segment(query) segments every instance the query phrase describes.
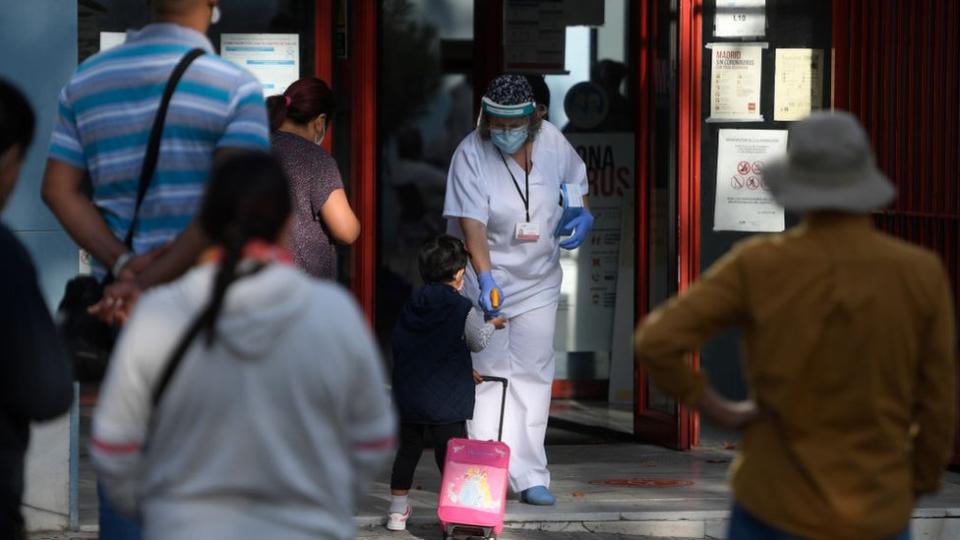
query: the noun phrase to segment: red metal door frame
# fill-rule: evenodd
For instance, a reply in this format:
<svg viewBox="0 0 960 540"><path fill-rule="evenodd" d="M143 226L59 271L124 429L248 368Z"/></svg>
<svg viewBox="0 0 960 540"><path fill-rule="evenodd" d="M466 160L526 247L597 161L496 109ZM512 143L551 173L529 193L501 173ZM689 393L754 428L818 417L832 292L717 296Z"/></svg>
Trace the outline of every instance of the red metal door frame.
<svg viewBox="0 0 960 540"><path fill-rule="evenodd" d="M690 287L700 274L700 234L701 118L702 4L702 0L680 0L679 90L678 163L678 215L679 291L683 291ZM677 448L687 449L699 443L699 416L695 411L678 404L677 428L678 434ZM693 355L688 361L695 367L699 367L699 355Z"/></svg>
<svg viewBox="0 0 960 540"><path fill-rule="evenodd" d="M377 112L378 24L378 9L376 0L357 0L349 4L354 11L351 32L352 65L350 69L353 119L351 125L351 168L353 192L353 206L361 225L361 234L353 249L354 277L352 288L360 305L372 325L374 320L376 280L376 221L377 207L376 200L377 161L378 153Z"/></svg>
<svg viewBox="0 0 960 540"><path fill-rule="evenodd" d="M653 99L657 73L656 69L658 25L657 0L641 0L634 14L635 29L632 34L633 46L637 60L636 83L638 98L636 124L636 195L637 213L635 287L635 311L638 322L649 313L649 286L650 272L649 265L651 225L649 204L650 176L655 169L653 161L655 140L651 135L655 125L655 109ZM635 361L634 422L634 435L639 440L676 448L679 444L675 417L649 408L649 383L645 371Z"/></svg>
<svg viewBox="0 0 960 540"><path fill-rule="evenodd" d="M361 224L361 234L352 249L353 274L351 280L351 289L370 324L374 321L376 270L376 185L378 141L376 119L377 56L378 36L377 19L378 9L376 0L355 0L339 7L352 10L352 14L340 14L347 18L350 58L343 72L348 80L343 81L350 90L352 116L350 126L350 170L351 204ZM315 74L333 87L335 6L336 0L315 0ZM329 152L332 148L332 141L337 134L332 129L322 144Z"/></svg>
<svg viewBox="0 0 960 540"><path fill-rule="evenodd" d="M700 163L702 0L679 0L679 79L677 101L678 114L677 193L678 205L675 210L678 229L677 246L679 258L678 290L685 290L698 277L700 266ZM637 60L638 115L636 119L637 133L637 221L636 316L639 321L649 312L650 240L652 232L650 206L650 176L655 170L655 121L654 90L656 86L657 37L660 33L657 0L641 0L634 15L635 27L633 34L635 56ZM678 449L689 449L699 441L699 419L695 411L678 404L675 415L671 415L649 408L649 391L647 376L639 365L635 365L635 400L634 433L638 439ZM693 357L690 361L697 367L699 358Z"/></svg>
<svg viewBox="0 0 960 540"><path fill-rule="evenodd" d="M700 270L700 161L702 22L702 0L680 0L678 13L679 39L678 87L677 103L678 117L677 142L677 209L678 290L685 290L696 280ZM637 43L639 102L637 124L638 218L637 253L641 255L637 270L637 318L642 318L648 311L649 268L645 255L649 253L651 231L648 196L650 187L648 177L653 172L653 132L654 128L652 98L656 82L656 38L658 30L657 0L643 0L635 17L639 36ZM699 443L699 417L695 411L678 403L675 416L648 408L649 395L647 377L638 365L636 371L634 431L639 439L679 449L688 449ZM699 356L693 355L689 360L695 367L699 367Z"/></svg>

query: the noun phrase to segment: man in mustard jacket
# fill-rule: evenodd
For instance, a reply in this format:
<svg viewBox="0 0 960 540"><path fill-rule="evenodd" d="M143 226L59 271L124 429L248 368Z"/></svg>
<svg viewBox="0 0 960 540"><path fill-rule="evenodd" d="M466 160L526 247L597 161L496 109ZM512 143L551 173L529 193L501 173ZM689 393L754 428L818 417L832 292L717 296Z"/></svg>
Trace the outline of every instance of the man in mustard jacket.
<svg viewBox="0 0 960 540"><path fill-rule="evenodd" d="M869 213L892 202L896 190L877 168L866 133L852 114L816 113L791 127L787 158L766 168L763 176L776 201L788 210L805 215L802 224L782 234L755 237L737 245L692 287L651 314L638 329L635 340L637 355L655 383L727 428L743 429L742 449L731 468L734 502L729 539L792 538L876 539L909 538L909 523L916 496L937 491L952 449L956 416L956 346L953 298L943 264L935 253L875 231ZM721 329L735 326L744 330L745 373L752 399L736 403L723 399L683 359Z"/></svg>

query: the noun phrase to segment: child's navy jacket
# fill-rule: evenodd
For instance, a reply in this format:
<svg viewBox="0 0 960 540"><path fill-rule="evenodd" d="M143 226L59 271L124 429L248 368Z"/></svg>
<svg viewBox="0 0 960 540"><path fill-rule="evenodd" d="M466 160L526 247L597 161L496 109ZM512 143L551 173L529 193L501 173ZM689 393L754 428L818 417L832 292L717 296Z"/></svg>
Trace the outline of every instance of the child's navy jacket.
<svg viewBox="0 0 960 540"><path fill-rule="evenodd" d="M472 362L469 350L464 338L465 322L473 304L447 284L428 284L414 292L403 308L393 334L393 391L401 422L410 423L437 424L455 423L472 418L475 400L475 386L472 376Z"/></svg>

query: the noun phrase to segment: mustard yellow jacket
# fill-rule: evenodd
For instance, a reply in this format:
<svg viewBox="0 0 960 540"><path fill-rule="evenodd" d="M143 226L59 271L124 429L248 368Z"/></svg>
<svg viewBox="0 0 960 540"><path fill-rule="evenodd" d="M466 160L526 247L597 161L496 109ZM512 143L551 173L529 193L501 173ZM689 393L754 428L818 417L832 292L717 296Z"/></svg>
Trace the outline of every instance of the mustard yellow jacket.
<svg viewBox="0 0 960 540"><path fill-rule="evenodd" d="M956 339L952 296L943 265L934 253L875 231L869 217L821 213L783 234L755 237L736 246L688 290L652 313L639 327L635 341L637 355L656 384L692 406L696 404L706 381L683 360L723 327L742 327L744 371L752 398L770 414L745 428L740 452L731 469L734 498L750 512L771 525L800 537L860 540L889 537L903 529L909 521L916 495L936 491L953 445L957 403Z"/></svg>

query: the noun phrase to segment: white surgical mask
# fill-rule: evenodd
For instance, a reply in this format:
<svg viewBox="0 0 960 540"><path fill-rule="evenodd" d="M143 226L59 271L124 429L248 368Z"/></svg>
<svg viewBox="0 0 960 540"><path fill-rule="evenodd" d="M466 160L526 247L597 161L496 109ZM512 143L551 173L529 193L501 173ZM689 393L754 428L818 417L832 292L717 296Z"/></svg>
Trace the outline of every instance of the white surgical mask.
<svg viewBox="0 0 960 540"><path fill-rule="evenodd" d="M214 25L218 24L221 18L221 13L220 9L218 5L214 5L212 8L211 19L211 24Z"/></svg>
<svg viewBox="0 0 960 540"><path fill-rule="evenodd" d="M490 129L491 140L493 144L503 152L511 155L521 148L528 137L528 126L524 125L519 127L508 129Z"/></svg>

